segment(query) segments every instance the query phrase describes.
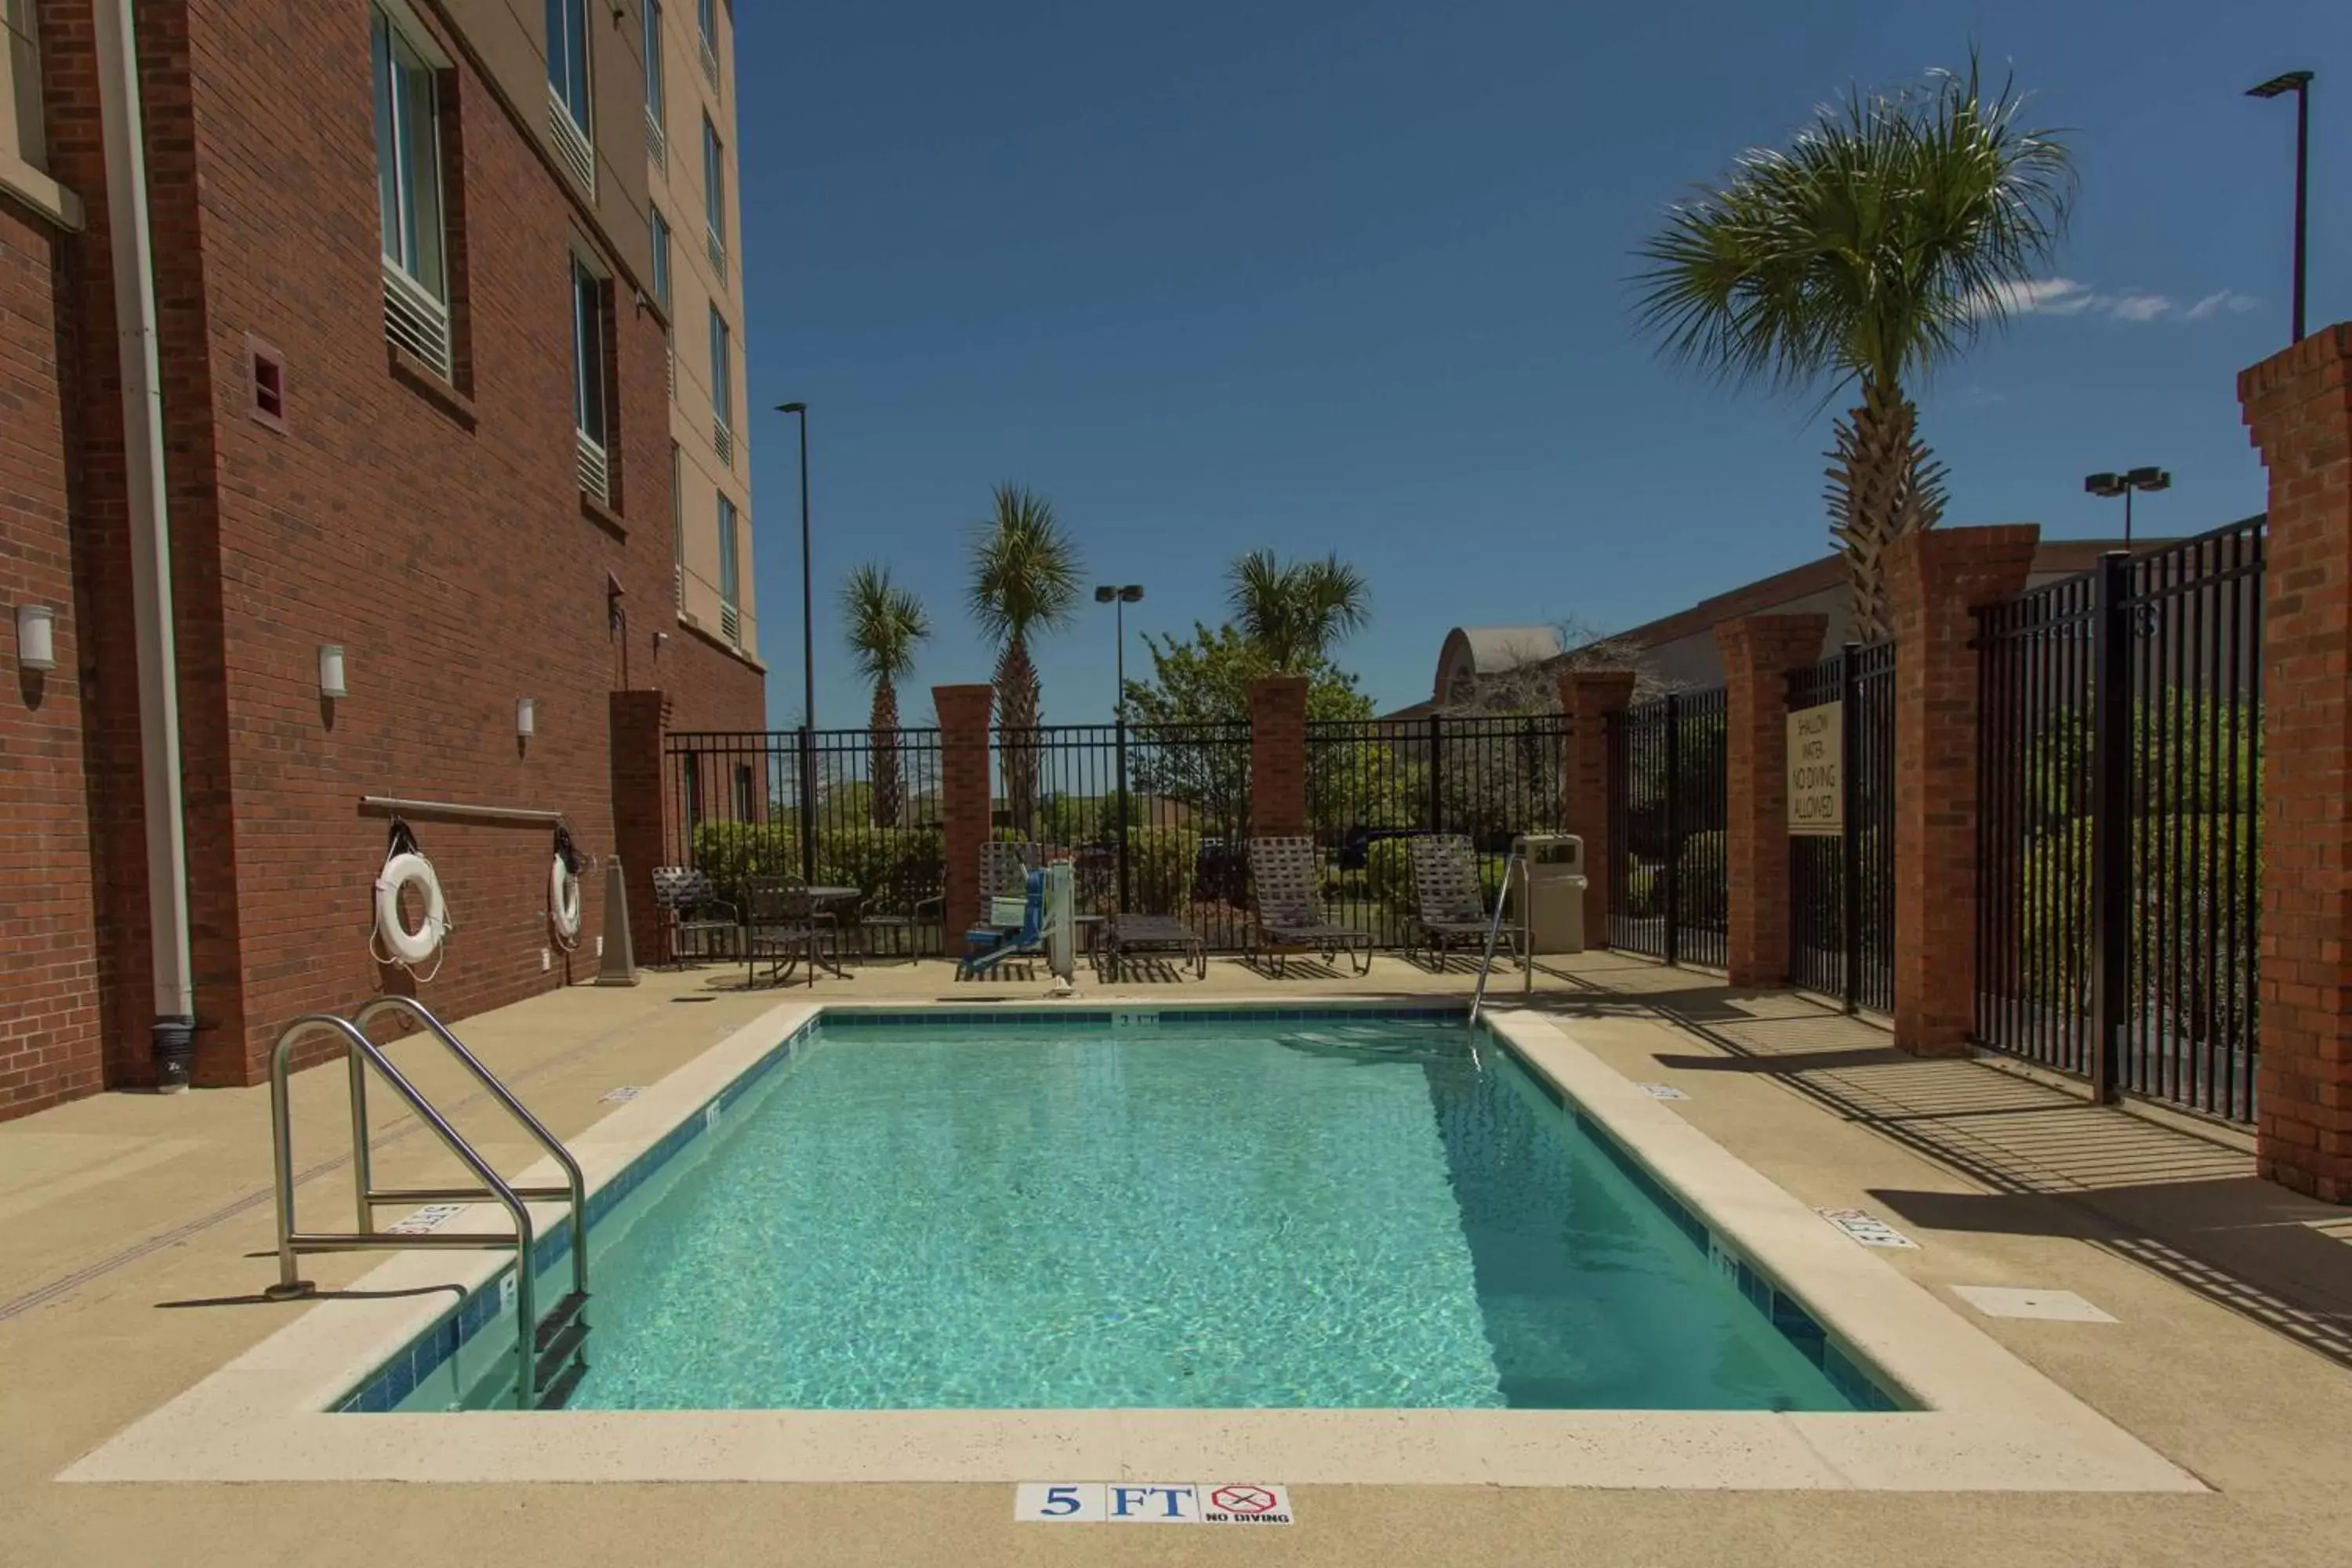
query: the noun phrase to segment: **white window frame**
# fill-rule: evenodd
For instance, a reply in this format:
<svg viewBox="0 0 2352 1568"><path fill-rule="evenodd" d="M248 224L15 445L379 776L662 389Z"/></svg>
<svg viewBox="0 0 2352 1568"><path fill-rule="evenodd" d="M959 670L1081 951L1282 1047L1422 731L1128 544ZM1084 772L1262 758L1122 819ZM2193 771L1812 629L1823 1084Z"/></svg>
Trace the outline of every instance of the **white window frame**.
<svg viewBox="0 0 2352 1568"><path fill-rule="evenodd" d="M717 491L717 522L719 550L719 573L722 634L730 641L740 641L740 562L739 538L740 514L733 501L722 488Z"/></svg>
<svg viewBox="0 0 2352 1568"><path fill-rule="evenodd" d="M709 258L724 288L729 273L729 256L727 236L724 144L707 111L702 117L707 237Z"/></svg>
<svg viewBox="0 0 2352 1568"><path fill-rule="evenodd" d="M666 313L672 308L671 250L672 230L657 204L648 203L649 240L652 257L651 268L654 298Z"/></svg>
<svg viewBox="0 0 2352 1568"><path fill-rule="evenodd" d="M683 609L685 603L685 577L686 574L682 492L684 474L683 449L675 439L670 444L674 574L674 600L676 607Z"/></svg>
<svg viewBox="0 0 2352 1568"><path fill-rule="evenodd" d="M709 347L714 447L721 461L731 470L734 465L734 443L732 434L732 354L731 326L715 304L709 307Z"/></svg>
<svg viewBox="0 0 2352 1568"><path fill-rule="evenodd" d="M551 130L560 156L591 197L595 194L594 115L595 77L593 62L592 8L600 0L548 0L548 8L565 15L548 18L547 55ZM570 45L576 42L579 49L581 102L575 107L571 100L569 70L558 80L559 44L564 46L563 59L570 59ZM576 6L580 25L576 35L557 30Z"/></svg>
<svg viewBox="0 0 2352 1568"><path fill-rule="evenodd" d="M617 411L612 406L609 371L614 346L608 326L609 311L599 296L593 323L586 319L583 300L610 288L611 275L583 246L575 243L568 252L572 339L575 454L580 489L602 504L610 504L610 452ZM600 430L588 428L589 384L585 333L593 326L596 357L593 399Z"/></svg>
<svg viewBox="0 0 2352 1568"><path fill-rule="evenodd" d="M644 13L643 66L646 82L645 108L648 154L654 163L667 171L667 101L663 37L664 14L663 0L643 0Z"/></svg>
<svg viewBox="0 0 2352 1568"><path fill-rule="evenodd" d="M699 62L707 80L714 89L721 85L716 37L716 14L718 0L698 0L698 22Z"/></svg>
<svg viewBox="0 0 2352 1568"><path fill-rule="evenodd" d="M439 131L440 76L453 64L402 0L371 0L371 94L377 141L380 250L385 297L386 339L423 361L445 380L452 379L454 360L450 321L449 193ZM385 62L394 74L412 69L430 73L431 121L419 129L409 118L415 109L408 95L379 73L375 51L379 31L386 47ZM421 266L421 232L428 221L436 227L437 268ZM385 244L383 186L388 174L393 186L392 244ZM431 218L420 210L416 192L430 182ZM387 127L393 142L389 149L383 142Z"/></svg>

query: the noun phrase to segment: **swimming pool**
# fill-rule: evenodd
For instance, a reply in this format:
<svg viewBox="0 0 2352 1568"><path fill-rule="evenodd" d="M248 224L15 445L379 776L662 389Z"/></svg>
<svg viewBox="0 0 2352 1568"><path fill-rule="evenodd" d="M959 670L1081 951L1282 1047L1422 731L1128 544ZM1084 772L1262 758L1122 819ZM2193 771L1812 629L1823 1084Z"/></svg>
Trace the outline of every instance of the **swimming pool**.
<svg viewBox="0 0 2352 1568"><path fill-rule="evenodd" d="M1458 1010L897 1012L832 1010L797 1032L598 1194L586 1375L568 1400L573 1410L1375 1408L1885 1411L1898 1404L1833 1336L1491 1034L1475 1055ZM494 1289L478 1293L340 1404L347 1411L437 1411L504 1405L509 1332ZM561 1259L561 1234L541 1244L542 1269Z"/></svg>

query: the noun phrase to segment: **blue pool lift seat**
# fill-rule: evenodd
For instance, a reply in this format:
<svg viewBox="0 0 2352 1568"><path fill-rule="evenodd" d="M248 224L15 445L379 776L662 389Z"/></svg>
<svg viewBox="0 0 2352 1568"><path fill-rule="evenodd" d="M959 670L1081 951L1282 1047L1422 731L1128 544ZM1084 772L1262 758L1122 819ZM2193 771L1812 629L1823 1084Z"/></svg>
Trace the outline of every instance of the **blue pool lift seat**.
<svg viewBox="0 0 2352 1568"><path fill-rule="evenodd" d="M966 951L958 966L958 979L972 977L1014 956L1037 954L1044 950L1043 918L1045 873L1033 869L1024 873L1024 914L1019 930L992 925L975 925L965 931Z"/></svg>

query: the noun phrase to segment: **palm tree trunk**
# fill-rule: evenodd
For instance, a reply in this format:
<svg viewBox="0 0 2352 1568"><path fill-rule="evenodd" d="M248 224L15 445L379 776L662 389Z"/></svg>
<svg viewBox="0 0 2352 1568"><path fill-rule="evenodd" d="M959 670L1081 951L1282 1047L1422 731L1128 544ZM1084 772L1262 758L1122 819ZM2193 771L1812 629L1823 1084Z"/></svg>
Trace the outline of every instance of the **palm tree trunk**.
<svg viewBox="0 0 2352 1568"><path fill-rule="evenodd" d="M899 721L894 684L887 679L876 681L870 716L871 807L873 825L879 829L898 826L904 800L898 749Z"/></svg>
<svg viewBox="0 0 2352 1568"><path fill-rule="evenodd" d="M1013 826L1025 836L1034 836L1039 761L1034 730L1041 721L1041 693L1037 676L1022 637L1009 638L997 666L994 681L1002 728L1005 734L1001 749L1002 770L1007 805Z"/></svg>
<svg viewBox="0 0 2352 1568"><path fill-rule="evenodd" d="M1885 572L1885 551L1899 536L1929 529L1940 521L1946 499L1945 470L1916 436L1916 406L1893 383L1865 376L1861 402L1835 423L1826 492L1832 543L1846 562L1849 577L1852 637L1866 643L1885 640L1893 630Z"/></svg>

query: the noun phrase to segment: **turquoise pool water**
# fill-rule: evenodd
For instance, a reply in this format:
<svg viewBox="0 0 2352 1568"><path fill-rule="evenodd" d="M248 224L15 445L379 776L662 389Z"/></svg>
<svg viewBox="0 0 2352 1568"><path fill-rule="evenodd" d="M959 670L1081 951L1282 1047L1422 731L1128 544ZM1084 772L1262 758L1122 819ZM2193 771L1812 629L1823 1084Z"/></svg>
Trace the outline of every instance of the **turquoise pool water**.
<svg viewBox="0 0 2352 1568"><path fill-rule="evenodd" d="M590 1409L1394 1406L1857 1409L1876 1394L1795 1305L1731 1258L1489 1040L1476 1066L1460 1023L1313 1021L1087 1026L837 1026L830 1024L597 1228L588 1373L569 1404Z"/></svg>

